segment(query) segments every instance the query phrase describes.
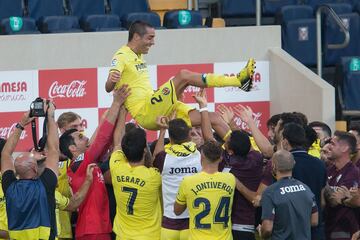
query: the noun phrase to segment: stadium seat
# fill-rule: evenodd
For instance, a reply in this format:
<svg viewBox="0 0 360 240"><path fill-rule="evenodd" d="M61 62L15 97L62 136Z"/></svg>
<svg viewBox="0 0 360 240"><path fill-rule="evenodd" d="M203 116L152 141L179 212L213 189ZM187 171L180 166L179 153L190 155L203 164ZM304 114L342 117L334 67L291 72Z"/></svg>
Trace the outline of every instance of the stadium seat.
<svg viewBox="0 0 360 240"><path fill-rule="evenodd" d="M112 15L113 14L114 14L118 15L121 20L123 16L130 13L147 12L149 11L149 6L147 2L147 0L109 0Z"/></svg>
<svg viewBox="0 0 360 240"><path fill-rule="evenodd" d="M353 8L351 4L345 3L328 3L330 4L325 4L327 5L333 9L336 14L343 14L352 13L352 8Z"/></svg>
<svg viewBox="0 0 360 240"><path fill-rule="evenodd" d="M319 5L327 4L336 2L333 0L305 0L305 4L306 4L310 6L315 10L313 11L316 11Z"/></svg>
<svg viewBox="0 0 360 240"><path fill-rule="evenodd" d="M82 28L81 30L80 28L78 18L74 16L59 17L57 16L47 16L42 23L42 32L45 33L57 33L78 32L83 32Z"/></svg>
<svg viewBox="0 0 360 240"><path fill-rule="evenodd" d="M90 1L74 0L69 0L71 12L72 16L77 16L80 20L80 27L86 31L108 31L109 29L113 31L118 30L124 30L120 26L120 21L118 17L110 14L105 14L105 9L104 0L94 0Z"/></svg>
<svg viewBox="0 0 360 240"><path fill-rule="evenodd" d="M18 34L38 34L40 33L37 28L35 22L35 20L31 18L21 18L21 25L18 30L11 27L11 20L12 22L11 16L10 18L6 18L1 21L1 30L2 34L7 34L11 35Z"/></svg>
<svg viewBox="0 0 360 240"><path fill-rule="evenodd" d="M313 11L312 7L305 5L288 5L290 6L285 6L281 8L280 13L280 19L279 23L286 23L293 20L305 19L309 19L313 18Z"/></svg>
<svg viewBox="0 0 360 240"><path fill-rule="evenodd" d="M354 57L345 57L341 58L341 63L343 71L344 76L343 83L343 91L344 109L347 110L359 110L360 112L360 96L359 92L360 86L360 56ZM356 66L350 66L354 63L352 62L357 62Z"/></svg>
<svg viewBox="0 0 360 240"><path fill-rule="evenodd" d="M237 0L222 0L221 2L221 6L222 18L230 18L248 16L255 16L256 8L256 1L254 0L243 0L241 1Z"/></svg>
<svg viewBox="0 0 360 240"><path fill-rule="evenodd" d="M280 11L280 9L284 6L291 5L295 5L297 4L297 0L263 0L262 3L262 13L265 15L269 15L273 16Z"/></svg>
<svg viewBox="0 0 360 240"><path fill-rule="evenodd" d="M173 11L169 11L165 13L163 26L169 29L182 28L193 28L204 27L202 23L202 16L200 12L198 11L179 10L175 10Z"/></svg>
<svg viewBox="0 0 360 240"><path fill-rule="evenodd" d="M161 22L160 18L158 14L154 12L136 12L134 13L130 13L123 15L122 20L121 18L122 25L124 28L129 29L129 28L132 23L133 22L139 20L150 23L153 26L158 29L162 28L161 27Z"/></svg>
<svg viewBox="0 0 360 240"><path fill-rule="evenodd" d="M293 20L288 22L283 26L282 37L282 48L286 51L296 59L305 65L310 66L316 65L316 19L301 19L299 20Z"/></svg>
<svg viewBox="0 0 360 240"><path fill-rule="evenodd" d="M63 0L54 0L50 1L46 0L28 0L28 8L29 16L35 19L38 27L41 32L44 33L72 32L81 32L78 22L78 18L71 16L65 16L64 11Z"/></svg>
<svg viewBox="0 0 360 240"><path fill-rule="evenodd" d="M22 1L23 0L0 0L0 20L3 19L8 18L12 16L16 16L21 17L23 16Z"/></svg>
<svg viewBox="0 0 360 240"><path fill-rule="evenodd" d="M359 52L359 37L360 33L359 16L357 13L351 13L349 14L340 14L339 16L343 21L345 26L347 26L350 34L350 40L349 44L346 48L340 49L325 49L325 65L329 66L330 65L334 65L338 62L342 56L349 56L355 54ZM344 35L338 26L332 18L327 18L325 25L325 44L336 44L344 42Z"/></svg>

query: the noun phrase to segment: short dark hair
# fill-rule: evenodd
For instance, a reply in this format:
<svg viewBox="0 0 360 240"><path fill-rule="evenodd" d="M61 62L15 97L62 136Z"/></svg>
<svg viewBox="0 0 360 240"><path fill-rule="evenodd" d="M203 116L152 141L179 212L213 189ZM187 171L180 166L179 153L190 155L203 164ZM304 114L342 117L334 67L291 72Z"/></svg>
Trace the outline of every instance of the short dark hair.
<svg viewBox="0 0 360 240"><path fill-rule="evenodd" d="M169 133L169 137L172 142L176 144L180 144L185 142L189 140L189 133L191 129L190 128L184 120L179 118L177 118L170 121L169 121L168 125L169 125L168 131Z"/></svg>
<svg viewBox="0 0 360 240"><path fill-rule="evenodd" d="M268 129L270 126L276 126L278 121L280 120L281 114L276 114L272 116L268 119L267 124Z"/></svg>
<svg viewBox="0 0 360 240"><path fill-rule="evenodd" d="M319 121L314 121L308 124L310 125L307 126L313 127L311 128L317 127L321 128L323 132L325 132L327 135L327 137L331 137L332 133L331 129L330 128L326 123Z"/></svg>
<svg viewBox="0 0 360 240"><path fill-rule="evenodd" d="M349 147L351 152L349 153L352 154L353 154L357 152L357 143L356 139L354 135L350 133L342 131L335 131L334 136L336 136L339 140L340 141L346 142L346 143Z"/></svg>
<svg viewBox="0 0 360 240"><path fill-rule="evenodd" d="M126 133L135 128L137 128L137 125L131 122L127 123L125 125L125 133Z"/></svg>
<svg viewBox="0 0 360 240"><path fill-rule="evenodd" d="M124 153L126 157L129 162L139 162L143 159L144 151L144 150L147 146L146 136L146 132L143 129L139 128L134 128L125 134L121 142L121 146Z"/></svg>
<svg viewBox="0 0 360 240"><path fill-rule="evenodd" d="M294 113L286 112L285 112L281 114L280 119L281 120L282 120L279 130L282 130L285 124L290 123L296 123L304 127L305 126L308 124L304 122L303 114L301 115L298 113L292 112Z"/></svg>
<svg viewBox="0 0 360 240"><path fill-rule="evenodd" d="M236 156L245 157L246 157L250 150L251 146L250 138L249 137L248 133L242 130L236 130L231 133L228 144L229 149L233 151Z"/></svg>
<svg viewBox="0 0 360 240"><path fill-rule="evenodd" d="M4 138L0 138L0 161L1 159L1 154L4 147L6 143L6 140ZM0 163L1 165L1 161Z"/></svg>
<svg viewBox="0 0 360 240"><path fill-rule="evenodd" d="M287 140L293 149L299 147L304 148L306 144L307 141L305 131L303 127L299 124L295 123L288 123L284 125L284 126L282 134L283 138Z"/></svg>
<svg viewBox="0 0 360 240"><path fill-rule="evenodd" d="M307 151L318 138L316 131L311 127L308 125L304 127L306 139L307 140L305 144L305 148Z"/></svg>
<svg viewBox="0 0 360 240"><path fill-rule="evenodd" d="M209 141L205 141L205 142L201 147L201 151L209 162L215 162L220 159L222 153L222 149L221 145L217 142L213 140L207 140Z"/></svg>
<svg viewBox="0 0 360 240"><path fill-rule="evenodd" d="M143 37L147 32L147 28L155 28L152 25L146 22L138 20L139 21L135 21L130 25L129 32L128 41L130 42L133 38L135 33L136 33L141 37Z"/></svg>
<svg viewBox="0 0 360 240"><path fill-rule="evenodd" d="M73 137L71 134L78 131L77 129L70 129L66 131L61 135L61 136L59 140L59 144L60 152L67 157L71 159L73 158L73 155L69 149L69 146L74 145L75 145L75 142Z"/></svg>

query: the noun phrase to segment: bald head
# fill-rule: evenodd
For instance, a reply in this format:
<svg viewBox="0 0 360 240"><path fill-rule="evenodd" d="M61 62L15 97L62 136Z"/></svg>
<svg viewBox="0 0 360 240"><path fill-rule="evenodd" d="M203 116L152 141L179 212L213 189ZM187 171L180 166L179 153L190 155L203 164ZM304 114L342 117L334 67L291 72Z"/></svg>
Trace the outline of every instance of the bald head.
<svg viewBox="0 0 360 240"><path fill-rule="evenodd" d="M276 171L281 172L279 173L291 172L295 164L295 161L292 154L289 152L285 150L277 150L279 151L275 152L272 158L272 161L275 167Z"/></svg>
<svg viewBox="0 0 360 240"><path fill-rule="evenodd" d="M19 175L20 179L32 179L37 177L37 170L38 172L37 164L37 160L34 154L32 153L26 153L28 152L20 154L15 160L14 163L14 167L17 174Z"/></svg>

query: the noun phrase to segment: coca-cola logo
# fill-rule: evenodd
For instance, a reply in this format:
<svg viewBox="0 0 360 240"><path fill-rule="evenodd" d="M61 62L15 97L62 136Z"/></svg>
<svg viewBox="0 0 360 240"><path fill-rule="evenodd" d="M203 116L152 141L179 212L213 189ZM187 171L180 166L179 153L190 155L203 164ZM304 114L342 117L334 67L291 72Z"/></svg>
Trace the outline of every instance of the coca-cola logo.
<svg viewBox="0 0 360 240"><path fill-rule="evenodd" d="M3 138L8 139L13 131L15 130L16 123L13 124L9 127L0 127L0 137ZM22 131L20 136L20 140L24 140L27 136L27 131L25 130L23 131Z"/></svg>
<svg viewBox="0 0 360 240"><path fill-rule="evenodd" d="M68 84L61 85L58 81L53 82L50 87L48 92L48 96L51 98L65 98L63 97L72 98L80 98L85 96L86 95L85 86L87 82L86 80L74 80Z"/></svg>

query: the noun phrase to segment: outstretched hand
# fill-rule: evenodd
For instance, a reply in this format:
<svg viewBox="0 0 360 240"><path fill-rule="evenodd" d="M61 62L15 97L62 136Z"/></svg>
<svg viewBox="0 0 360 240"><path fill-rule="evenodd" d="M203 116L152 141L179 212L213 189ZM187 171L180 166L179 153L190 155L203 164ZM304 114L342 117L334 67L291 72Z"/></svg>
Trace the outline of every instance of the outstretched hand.
<svg viewBox="0 0 360 240"><path fill-rule="evenodd" d="M238 115L241 119L241 120L247 124L251 121L253 120L253 113L252 109L248 106L244 107L243 105L239 104L234 107L234 113Z"/></svg>
<svg viewBox="0 0 360 240"><path fill-rule="evenodd" d="M161 129L168 129L168 126L169 118L165 116L158 116L156 120L156 122L157 126Z"/></svg>
<svg viewBox="0 0 360 240"><path fill-rule="evenodd" d="M223 104L219 105L218 109L220 113L221 116L225 122L229 125L233 119L234 117L234 113L232 108L231 107L227 107Z"/></svg>
<svg viewBox="0 0 360 240"><path fill-rule="evenodd" d="M113 94L114 102L118 102L121 106L125 101L126 99L131 93L131 91L127 84L123 84L119 89L114 90Z"/></svg>
<svg viewBox="0 0 360 240"><path fill-rule="evenodd" d="M201 90L194 95L192 95L192 96L199 105L200 109L201 108L207 107L207 101L206 92L204 88L202 88Z"/></svg>

